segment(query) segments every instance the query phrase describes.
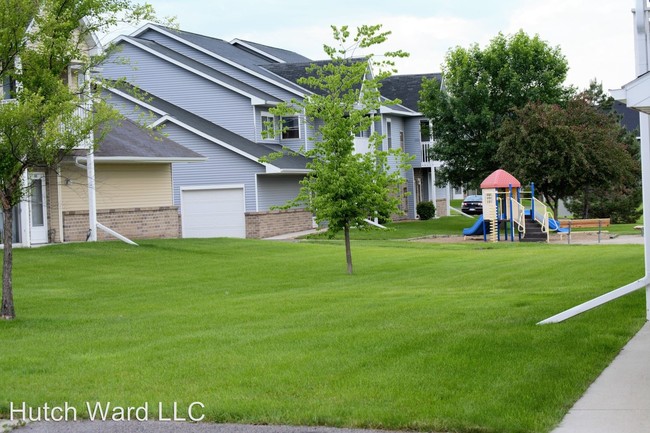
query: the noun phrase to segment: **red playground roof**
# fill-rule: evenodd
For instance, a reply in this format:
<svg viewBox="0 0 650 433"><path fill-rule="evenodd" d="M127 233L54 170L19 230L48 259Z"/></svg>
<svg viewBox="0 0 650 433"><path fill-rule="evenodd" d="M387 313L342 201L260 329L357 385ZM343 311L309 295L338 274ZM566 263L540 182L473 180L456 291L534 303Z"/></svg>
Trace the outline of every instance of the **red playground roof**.
<svg viewBox="0 0 650 433"><path fill-rule="evenodd" d="M521 186L520 182L513 176L509 173L502 169L498 169L490 175L482 182L480 186L482 189L493 188L508 188L510 185L514 188L520 188Z"/></svg>

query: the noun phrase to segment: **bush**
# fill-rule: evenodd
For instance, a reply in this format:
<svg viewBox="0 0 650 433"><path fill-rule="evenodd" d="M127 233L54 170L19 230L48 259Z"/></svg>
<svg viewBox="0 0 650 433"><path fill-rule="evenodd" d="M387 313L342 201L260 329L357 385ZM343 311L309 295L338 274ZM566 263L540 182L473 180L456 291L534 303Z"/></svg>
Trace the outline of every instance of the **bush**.
<svg viewBox="0 0 650 433"><path fill-rule="evenodd" d="M435 216L435 207L433 203L429 201L425 201L417 204L416 210L421 220L429 220Z"/></svg>

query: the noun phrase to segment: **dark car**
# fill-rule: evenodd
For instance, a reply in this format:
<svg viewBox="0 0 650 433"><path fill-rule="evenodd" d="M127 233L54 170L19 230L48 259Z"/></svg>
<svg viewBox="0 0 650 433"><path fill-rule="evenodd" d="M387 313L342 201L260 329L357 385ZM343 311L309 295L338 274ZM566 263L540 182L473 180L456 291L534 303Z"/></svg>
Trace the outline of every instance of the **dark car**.
<svg viewBox="0 0 650 433"><path fill-rule="evenodd" d="M483 213L482 195L470 195L463 200L461 209L463 213L470 214L474 214L478 215Z"/></svg>

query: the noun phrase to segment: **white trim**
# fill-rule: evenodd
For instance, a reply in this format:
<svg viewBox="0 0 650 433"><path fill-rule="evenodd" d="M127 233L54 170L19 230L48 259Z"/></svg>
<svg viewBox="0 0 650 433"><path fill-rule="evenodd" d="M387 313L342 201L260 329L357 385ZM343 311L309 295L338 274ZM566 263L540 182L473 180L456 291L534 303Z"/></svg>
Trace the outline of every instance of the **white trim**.
<svg viewBox="0 0 650 433"><path fill-rule="evenodd" d="M114 87L108 87L105 89L132 102L134 102L143 107L161 116L168 116L168 113L149 104L133 96Z"/></svg>
<svg viewBox="0 0 650 433"><path fill-rule="evenodd" d="M207 157L130 157L126 156L108 157L98 157L94 157L95 163L149 163L162 164L192 162L202 162L207 160ZM86 161L87 157L77 157L77 161Z"/></svg>
<svg viewBox="0 0 650 433"><path fill-rule="evenodd" d="M265 105L270 103L270 102L249 93L237 87L233 86L183 63L171 58L127 37L120 37L120 42L127 42L147 52L172 64L190 72L216 84L248 98L250 99L253 105Z"/></svg>
<svg viewBox="0 0 650 433"><path fill-rule="evenodd" d="M186 45L209 56L221 61L258 78L262 80L273 84L289 92L299 96L304 97L304 94L290 87L277 82L263 75L253 71L237 63L206 49L188 41L180 37L158 27L150 23L148 23L128 36L136 37L148 30L152 30L162 34Z"/></svg>
<svg viewBox="0 0 650 433"><path fill-rule="evenodd" d="M253 51L266 57L279 63L287 63L287 62L277 57L270 54L269 53L258 48L253 46L246 42L236 38L228 42L232 45L239 44Z"/></svg>
<svg viewBox="0 0 650 433"><path fill-rule="evenodd" d="M194 185L180 186L180 192L186 191L199 190L211 190L232 189L236 189L240 188L245 189L245 184L241 183L236 184L218 184L198 185Z"/></svg>
<svg viewBox="0 0 650 433"><path fill-rule="evenodd" d="M254 181L255 183L255 211L258 212L259 212L259 195L258 176L261 174L259 173L255 173Z"/></svg>

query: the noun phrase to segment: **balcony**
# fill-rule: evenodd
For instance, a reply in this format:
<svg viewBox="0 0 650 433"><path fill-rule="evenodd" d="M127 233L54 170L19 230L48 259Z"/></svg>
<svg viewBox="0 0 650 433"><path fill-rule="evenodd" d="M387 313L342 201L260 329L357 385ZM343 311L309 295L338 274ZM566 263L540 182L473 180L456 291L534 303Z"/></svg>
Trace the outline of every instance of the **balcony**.
<svg viewBox="0 0 650 433"><path fill-rule="evenodd" d="M435 161L431 158L430 157L430 150L432 146L432 143L428 141L424 142L421 142L421 157L420 159L421 165L419 166L424 167L433 167Z"/></svg>

